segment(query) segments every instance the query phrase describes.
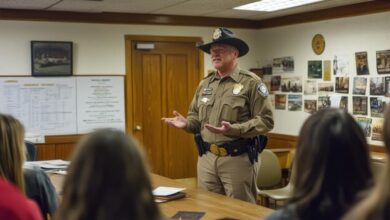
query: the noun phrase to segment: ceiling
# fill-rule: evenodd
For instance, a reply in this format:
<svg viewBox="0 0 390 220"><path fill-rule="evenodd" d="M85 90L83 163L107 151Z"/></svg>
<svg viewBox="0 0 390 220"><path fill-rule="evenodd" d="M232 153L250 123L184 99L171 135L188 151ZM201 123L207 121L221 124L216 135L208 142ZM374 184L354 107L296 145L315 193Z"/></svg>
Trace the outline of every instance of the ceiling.
<svg viewBox="0 0 390 220"><path fill-rule="evenodd" d="M262 20L313 11L341 6L373 1L374 0L324 0L321 2L274 12L258 12L237 10L233 10L234 7L253 2L256 0L0 0L0 9L24 9L35 10L58 11L85 12L92 13L109 12L126 13L149 14L179 15L190 16L202 16L207 17L230 18L254 20Z"/></svg>

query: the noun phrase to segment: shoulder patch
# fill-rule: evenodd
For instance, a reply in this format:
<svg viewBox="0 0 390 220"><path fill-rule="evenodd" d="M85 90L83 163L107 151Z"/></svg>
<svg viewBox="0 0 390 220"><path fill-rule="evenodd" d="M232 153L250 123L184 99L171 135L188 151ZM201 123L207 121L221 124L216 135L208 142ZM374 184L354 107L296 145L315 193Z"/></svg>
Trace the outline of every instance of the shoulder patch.
<svg viewBox="0 0 390 220"><path fill-rule="evenodd" d="M263 83L259 83L256 88L257 92L264 97L267 97L269 94L268 90L265 84Z"/></svg>

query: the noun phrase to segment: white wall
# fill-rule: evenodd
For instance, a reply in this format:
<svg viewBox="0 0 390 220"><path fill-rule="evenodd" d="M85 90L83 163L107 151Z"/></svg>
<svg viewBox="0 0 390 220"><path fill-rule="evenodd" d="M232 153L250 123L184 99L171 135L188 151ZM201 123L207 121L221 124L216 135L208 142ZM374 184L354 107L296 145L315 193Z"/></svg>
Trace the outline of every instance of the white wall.
<svg viewBox="0 0 390 220"><path fill-rule="evenodd" d="M352 93L353 77L356 76L355 61L355 52L364 51L368 51L368 58L370 74L369 77L377 75L376 64L376 51L390 49L390 12L384 13L332 20L294 25L269 29L265 29L257 31L258 40L256 43L256 50L258 53L258 62L262 65L271 62L273 58L288 56L294 56L295 62L295 70L293 74L285 73L281 76L302 76L303 82L307 77L307 60L333 60L334 55L347 54L350 61L350 81L349 104L349 111L352 111ZM285 110L275 110L275 127L273 132L286 134L297 135L302 124L309 114L302 111L298 112L294 112ZM314 54L311 48L311 43L313 36L318 33L322 34L325 38L326 44L325 50L323 54L318 56ZM369 141L373 144L382 144L381 142L375 141ZM332 75L332 81L336 78ZM370 111L368 111L368 116L370 115ZM366 89L369 90L369 85ZM370 94L367 91L366 95Z"/></svg>
<svg viewBox="0 0 390 220"><path fill-rule="evenodd" d="M209 42L215 27L196 27L174 26L103 24L76 23L9 21L0 20L0 75L31 75L30 40L74 41L74 75L81 75L92 74L96 75L125 74L125 35L153 35L202 37L205 42ZM295 56L295 73L289 75L302 75L305 79L307 75L307 60L332 60L335 54L347 54L350 59L350 96L352 96L352 77L356 75L354 67L354 53L360 51L367 51L369 60L370 76L376 75L376 66L375 55L376 51L390 49L390 27L387 23L390 19L390 12L377 14L339 19L260 30L236 29L230 29L239 37L246 41L251 49L248 55L240 59L240 66L244 68L258 67L263 64L270 62L274 58L286 56ZM275 110L275 128L272 132L286 134L297 135L304 120L308 117L308 113ZM317 33L321 33L325 37L326 45L324 53L318 56L313 53L311 47L311 39ZM207 54L205 60L205 72L212 67ZM352 98L349 98L349 109L352 110ZM382 144L374 142L370 142L374 144Z"/></svg>
<svg viewBox="0 0 390 220"><path fill-rule="evenodd" d="M51 22L43 22L9 21L0 20L0 75L31 75L30 40L72 41L74 44L74 74L79 75L92 74L96 75L125 74L125 35L153 35L176 36L185 36L202 37L204 42L208 42L212 39L212 34L215 28L211 27L158 26L156 25L130 25L108 24L73 23ZM255 48L256 38L256 30L238 29L230 29L238 36L243 39L249 44L250 48ZM240 66L244 68L256 67L256 50L251 50L248 55L241 59ZM209 56L205 56L205 72L212 67L209 60Z"/></svg>

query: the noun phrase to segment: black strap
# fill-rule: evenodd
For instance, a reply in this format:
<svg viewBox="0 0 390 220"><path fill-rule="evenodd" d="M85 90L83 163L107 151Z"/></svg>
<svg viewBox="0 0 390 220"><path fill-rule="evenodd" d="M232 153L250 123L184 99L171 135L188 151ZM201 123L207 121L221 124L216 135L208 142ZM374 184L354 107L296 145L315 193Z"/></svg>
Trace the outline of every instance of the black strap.
<svg viewBox="0 0 390 220"><path fill-rule="evenodd" d="M220 145L216 145L220 148L224 148L228 154L228 155L233 156L238 156L242 154L247 152L247 145L251 144L250 143L250 139L239 139ZM206 142L204 142L204 146L205 146L207 151L210 151L210 148L211 144Z"/></svg>

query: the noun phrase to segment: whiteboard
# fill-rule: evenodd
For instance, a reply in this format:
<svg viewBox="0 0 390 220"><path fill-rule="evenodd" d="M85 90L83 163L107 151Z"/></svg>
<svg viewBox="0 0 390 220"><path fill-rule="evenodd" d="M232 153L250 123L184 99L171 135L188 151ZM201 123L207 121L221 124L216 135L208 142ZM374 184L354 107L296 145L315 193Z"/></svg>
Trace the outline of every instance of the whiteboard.
<svg viewBox="0 0 390 220"><path fill-rule="evenodd" d="M78 120L77 118L78 133L87 133L99 128L116 128L125 131L124 93L124 84L123 77L77 77L77 91L78 95L77 98Z"/></svg>
<svg viewBox="0 0 390 220"><path fill-rule="evenodd" d="M64 134L73 134L77 132L76 117L76 92L75 94L76 79L71 77L51 78L15 77L7 77L5 78L0 78L0 112L10 114L19 119L25 127L26 132L36 134L55 135Z"/></svg>
<svg viewBox="0 0 390 220"><path fill-rule="evenodd" d="M88 77L80 76L76 77L0 77L0 112L12 115L20 120L25 127L26 133L32 134L47 135L84 134L99 128L114 128L125 130L124 93L124 80L122 76L114 76L110 77L106 76Z"/></svg>

